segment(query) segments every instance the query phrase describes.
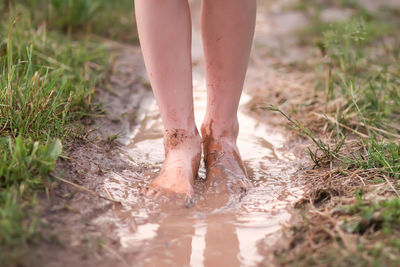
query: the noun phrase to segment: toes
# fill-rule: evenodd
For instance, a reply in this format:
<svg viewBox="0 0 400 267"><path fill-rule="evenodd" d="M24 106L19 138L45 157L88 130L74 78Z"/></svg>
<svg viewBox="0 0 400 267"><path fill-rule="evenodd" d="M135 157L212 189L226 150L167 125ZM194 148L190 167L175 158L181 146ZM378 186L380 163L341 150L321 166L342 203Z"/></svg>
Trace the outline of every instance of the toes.
<svg viewBox="0 0 400 267"><path fill-rule="evenodd" d="M243 194L247 192L249 190L254 187L252 183L247 179L245 178L241 178L243 179L238 179L234 181L230 182L228 182L228 188L231 193L236 194Z"/></svg>
<svg viewBox="0 0 400 267"><path fill-rule="evenodd" d="M152 199L156 201L161 203L166 202L170 203L173 202L179 203L184 207L189 208L193 206L194 204L193 195L193 191L188 192L190 193L183 194L165 190L159 187L153 187L150 185L148 185L142 188L141 187L140 193L141 195Z"/></svg>

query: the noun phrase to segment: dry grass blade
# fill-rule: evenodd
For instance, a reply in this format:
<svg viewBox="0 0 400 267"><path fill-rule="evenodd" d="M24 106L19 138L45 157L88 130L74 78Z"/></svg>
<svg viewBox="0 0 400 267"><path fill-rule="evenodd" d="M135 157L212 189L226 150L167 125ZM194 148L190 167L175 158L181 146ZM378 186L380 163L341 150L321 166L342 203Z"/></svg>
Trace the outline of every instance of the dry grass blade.
<svg viewBox="0 0 400 267"><path fill-rule="evenodd" d="M120 202L116 200L112 197L112 196L108 189L107 189L105 185L104 184L104 189L110 199L112 199L116 202Z"/></svg>
<svg viewBox="0 0 400 267"><path fill-rule="evenodd" d="M369 136L353 129L351 127L347 126L342 123L339 122L334 118L326 114L323 115L315 112L313 112L311 113L315 115L319 118L323 118L326 119L331 122L331 123L336 124L346 129L363 138L368 138Z"/></svg>
<svg viewBox="0 0 400 267"><path fill-rule="evenodd" d="M387 130L380 129L376 127L369 125L365 125L364 123L360 124L365 127L375 131L378 132L382 133L386 135L391 136L395 138L400 139L400 135L386 131Z"/></svg>
<svg viewBox="0 0 400 267"><path fill-rule="evenodd" d="M86 188L77 184L52 174L51 177L52 177L58 180L73 186L76 188L77 188L82 191L84 191L91 194L91 195L104 199L115 203L122 204L121 202L116 200L112 198L103 196L96 192Z"/></svg>

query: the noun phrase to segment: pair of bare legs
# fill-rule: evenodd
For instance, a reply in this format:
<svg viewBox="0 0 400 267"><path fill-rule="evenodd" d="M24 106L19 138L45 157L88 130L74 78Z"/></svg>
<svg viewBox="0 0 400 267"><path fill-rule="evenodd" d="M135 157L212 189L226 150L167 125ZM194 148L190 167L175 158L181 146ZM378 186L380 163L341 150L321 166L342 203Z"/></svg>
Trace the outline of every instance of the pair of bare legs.
<svg viewBox="0 0 400 267"><path fill-rule="evenodd" d="M159 107L165 131L164 137L165 161L160 173L151 183L144 193L148 196L158 195L168 192L192 196L194 180L197 174L201 158L202 145L207 172L207 180L211 187L223 190L245 190L251 186L242 163L236 143L239 128L237 116L237 112L246 72L254 32L256 8L256 0L202 0L201 20L203 44L205 54L207 89L207 110L201 129L201 138L196 127L194 117L191 56L191 21L188 0L135 0L135 10L140 41L146 67L157 103Z"/></svg>

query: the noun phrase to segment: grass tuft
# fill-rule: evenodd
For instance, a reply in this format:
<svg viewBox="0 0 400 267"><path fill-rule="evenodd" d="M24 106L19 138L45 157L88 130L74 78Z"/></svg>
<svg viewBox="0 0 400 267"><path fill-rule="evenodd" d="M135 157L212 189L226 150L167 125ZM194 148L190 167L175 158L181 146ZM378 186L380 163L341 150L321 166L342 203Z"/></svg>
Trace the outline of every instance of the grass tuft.
<svg viewBox="0 0 400 267"><path fill-rule="evenodd" d="M299 32L301 45L314 45L316 58L308 68L314 71L316 83L313 93L303 100L310 105L297 104L292 106L290 113L278 106L270 109L281 113L302 134L311 139L317 150L309 153L315 164L314 169L307 171L307 194L297 205L302 211L302 222L289 228L292 235L288 248L277 253L281 264L299 266L398 266L400 262L399 200L400 196L400 89L400 17L397 9L389 6L371 11L364 8L362 1L344 1L340 4L322 0L313 0L314 5L300 5L294 6L311 17L310 24ZM332 8L349 8L352 16L341 21L326 23L320 17L322 10Z"/></svg>
<svg viewBox="0 0 400 267"><path fill-rule="evenodd" d="M102 80L102 74L108 58L108 53L100 38L94 35L110 38L125 34L124 41L135 42L136 38L132 16L132 2L127 0L116 3L103 0L69 0L65 1L55 0L27 0L17 1L9 0L0 2L0 95L0 262L18 265L19 254L25 246L39 240L41 223L36 210L37 196L51 189L54 182L50 177L58 158L75 137L82 135L79 121L98 111L92 101L96 88Z"/></svg>

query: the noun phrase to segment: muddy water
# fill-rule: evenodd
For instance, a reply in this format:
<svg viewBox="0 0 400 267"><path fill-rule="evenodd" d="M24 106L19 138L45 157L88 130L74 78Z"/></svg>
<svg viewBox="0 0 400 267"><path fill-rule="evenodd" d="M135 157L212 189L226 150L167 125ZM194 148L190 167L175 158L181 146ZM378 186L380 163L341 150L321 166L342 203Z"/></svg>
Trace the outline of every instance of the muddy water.
<svg viewBox="0 0 400 267"><path fill-rule="evenodd" d="M244 196L221 196L214 199L202 194L205 175L204 165L200 170L195 187L196 194L194 206L188 207L176 202L155 202L139 195L139 188L150 181L161 167L164 158L162 140L162 127L157 107L151 95L143 99L139 115L140 123L126 140L126 146L120 149L122 158L139 169L146 168L145 172L135 175L131 173L126 176L114 173L109 175L105 184L112 197L123 202L122 206L114 207L104 216L97 219L99 223L112 222L115 226L113 233L118 237L124 252L138 253L135 265L142 266L213 266L224 263L230 266L253 266L262 261L264 254L262 241L268 240L271 246L278 236L281 224L291 219L290 207L301 195L302 191L296 175L298 161L294 155L281 149L285 142L285 137L267 125L256 120L242 112L238 113L241 127L238 143L247 170L255 187ZM203 74L199 71L195 73L194 92L196 119L201 120L206 103ZM247 100L244 94L243 103Z"/></svg>
<svg viewBox="0 0 400 267"><path fill-rule="evenodd" d="M129 133L120 138L122 146L118 148L123 161L133 167L125 173L108 173L104 184L105 190L115 199L121 201L123 205L116 205L103 215L95 219L95 223L109 226L110 236L115 236L122 248L122 253L131 253L135 255L135 262L125 262L130 266L217 266L222 263L228 266L253 266L268 259L267 251L279 238L281 225L291 219L291 208L294 202L300 198L302 191L297 174L301 160L284 147L286 142L285 133L248 115L244 107L251 98L245 93L252 88L246 88L242 98L239 113L240 130L238 142L238 146L254 187L245 195L227 195L211 196L204 193L205 170L202 164L195 185L195 200L193 205L189 206L179 201L169 201L162 199L157 202L139 195L140 188L151 181L160 169L164 158L161 120L158 109L151 92L145 90L141 91L141 99L137 114L137 123ZM206 102L205 82L199 33L195 23L193 42L193 67L195 112L196 122L199 127L205 114Z"/></svg>

